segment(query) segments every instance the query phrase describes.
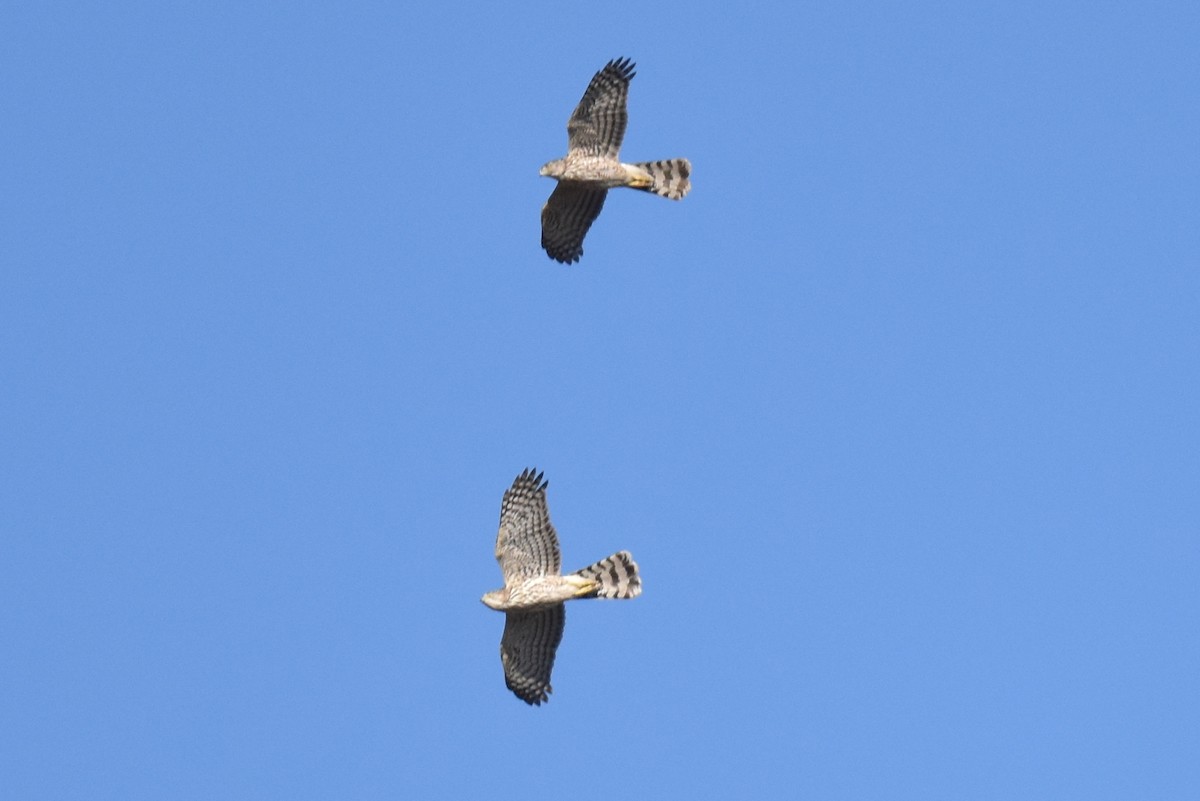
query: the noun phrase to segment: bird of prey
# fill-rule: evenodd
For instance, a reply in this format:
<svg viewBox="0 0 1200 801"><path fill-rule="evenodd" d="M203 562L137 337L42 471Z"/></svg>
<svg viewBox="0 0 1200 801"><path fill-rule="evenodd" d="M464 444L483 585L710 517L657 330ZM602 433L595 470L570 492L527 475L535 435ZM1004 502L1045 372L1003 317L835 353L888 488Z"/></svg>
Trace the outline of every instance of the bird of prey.
<svg viewBox="0 0 1200 801"><path fill-rule="evenodd" d="M562 576L560 551L556 534L549 518L543 474L528 468L518 476L503 497L495 553L504 577L504 587L486 594L481 599L490 608L507 613L500 647L501 659L507 687L520 699L533 706L549 700L551 672L565 622L564 601L579 598L634 598L642 591L637 565L629 552L621 551L573 573Z"/></svg>
<svg viewBox="0 0 1200 801"><path fill-rule="evenodd" d="M624 186L650 192L675 200L681 200L690 190L691 162L683 158L655 162L621 163L618 157L627 122L626 104L629 84L635 74L633 62L626 58L611 60L593 77L579 104L568 121L568 151L565 157L545 164L540 171L540 175L557 179L558 183L542 210L542 246L551 258L566 265L581 259L583 239L601 210L609 188Z"/></svg>

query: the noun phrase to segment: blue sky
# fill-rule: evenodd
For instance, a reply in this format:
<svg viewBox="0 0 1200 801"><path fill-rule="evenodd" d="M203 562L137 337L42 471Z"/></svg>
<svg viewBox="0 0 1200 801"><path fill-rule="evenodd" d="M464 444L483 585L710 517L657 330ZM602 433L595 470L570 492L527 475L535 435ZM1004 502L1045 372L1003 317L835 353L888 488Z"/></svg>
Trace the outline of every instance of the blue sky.
<svg viewBox="0 0 1200 801"><path fill-rule="evenodd" d="M658 3L441 4L29 4L3 12L0 231L0 794L6 798L524 799L582 792L651 798L1182 799L1200 794L1200 147L1200 14L1193 3L843 3L755 5ZM478 602L501 579L491 553L502 491L528 465L547 471L551 512L571 569L626 547L642 566L646 593L634 602L573 604L548 706L529 709L505 690L497 650L504 619ZM550 262L539 248L538 211L553 185L536 170L565 151L565 121L594 71L618 55L636 60L625 158L691 158L695 188L682 203L616 190L572 268Z"/></svg>

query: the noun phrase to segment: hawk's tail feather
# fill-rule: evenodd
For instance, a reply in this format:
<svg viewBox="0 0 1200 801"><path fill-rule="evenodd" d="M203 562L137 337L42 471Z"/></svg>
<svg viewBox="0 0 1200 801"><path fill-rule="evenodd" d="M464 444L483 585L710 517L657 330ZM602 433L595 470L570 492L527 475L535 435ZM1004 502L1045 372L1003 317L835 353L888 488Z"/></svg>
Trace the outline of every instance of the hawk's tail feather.
<svg viewBox="0 0 1200 801"><path fill-rule="evenodd" d="M588 597L594 597L624 599L638 596L642 589L638 566L628 551L621 551L578 571L574 575L596 582L598 586L594 592L588 593Z"/></svg>
<svg viewBox="0 0 1200 801"><path fill-rule="evenodd" d="M642 187L635 187L674 200L680 200L689 192L691 167L690 162L684 157L670 160L636 163L632 165L645 171L652 177L653 181L651 185Z"/></svg>

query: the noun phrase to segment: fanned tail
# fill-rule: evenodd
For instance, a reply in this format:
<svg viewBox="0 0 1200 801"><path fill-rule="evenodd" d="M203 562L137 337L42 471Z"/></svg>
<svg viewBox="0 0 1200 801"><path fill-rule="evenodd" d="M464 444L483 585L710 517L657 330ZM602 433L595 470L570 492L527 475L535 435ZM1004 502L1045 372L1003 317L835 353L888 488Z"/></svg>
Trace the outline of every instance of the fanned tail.
<svg viewBox="0 0 1200 801"><path fill-rule="evenodd" d="M636 597L641 593L642 587L637 565L628 551L621 551L578 571L574 575L597 583L597 589L585 597L594 597L624 599Z"/></svg>
<svg viewBox="0 0 1200 801"><path fill-rule="evenodd" d="M669 160L637 163L633 165L649 174L654 181L651 185L634 187L674 200L681 200L690 190L690 180L691 166L689 160L682 158Z"/></svg>

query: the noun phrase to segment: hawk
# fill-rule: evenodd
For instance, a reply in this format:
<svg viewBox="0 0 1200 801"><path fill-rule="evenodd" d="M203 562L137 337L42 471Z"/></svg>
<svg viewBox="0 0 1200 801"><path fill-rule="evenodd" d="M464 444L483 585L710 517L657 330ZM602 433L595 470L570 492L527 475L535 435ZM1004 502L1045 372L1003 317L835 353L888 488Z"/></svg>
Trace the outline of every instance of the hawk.
<svg viewBox="0 0 1200 801"><path fill-rule="evenodd" d="M507 688L529 705L539 705L549 699L551 671L565 623L564 601L579 598L634 598L641 593L641 583L637 565L629 552L621 551L573 573L562 576L559 543L549 517L546 499L547 480L533 469L525 469L503 496L495 554L503 573L505 586L482 596L483 604L507 614L500 649Z"/></svg>
<svg viewBox="0 0 1200 801"><path fill-rule="evenodd" d="M566 265L581 259L583 239L601 210L609 188L624 186L650 192L675 200L681 200L690 190L690 161L682 159L627 164L619 161L618 156L627 123L626 103L629 83L635 74L633 62L626 58L611 60L593 77L579 104L568 121L568 152L564 158L547 163L540 170L540 175L557 179L558 183L542 210L542 246L551 258Z"/></svg>

